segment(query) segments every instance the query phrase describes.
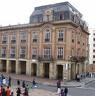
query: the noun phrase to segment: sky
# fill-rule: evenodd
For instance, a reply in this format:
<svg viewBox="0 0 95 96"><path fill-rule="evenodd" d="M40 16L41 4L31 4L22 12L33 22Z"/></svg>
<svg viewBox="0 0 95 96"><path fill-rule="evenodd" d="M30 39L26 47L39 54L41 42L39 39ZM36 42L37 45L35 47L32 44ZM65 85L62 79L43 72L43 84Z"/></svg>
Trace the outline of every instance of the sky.
<svg viewBox="0 0 95 96"><path fill-rule="evenodd" d="M95 8L95 0L0 0L0 26L6 26L11 25L22 24L29 23L29 18L32 13L34 9L34 8L39 6L51 4L63 2L67 1L73 5L78 11L83 14L83 20L85 20L86 21L89 28L95 28L95 10L94 12Z"/></svg>

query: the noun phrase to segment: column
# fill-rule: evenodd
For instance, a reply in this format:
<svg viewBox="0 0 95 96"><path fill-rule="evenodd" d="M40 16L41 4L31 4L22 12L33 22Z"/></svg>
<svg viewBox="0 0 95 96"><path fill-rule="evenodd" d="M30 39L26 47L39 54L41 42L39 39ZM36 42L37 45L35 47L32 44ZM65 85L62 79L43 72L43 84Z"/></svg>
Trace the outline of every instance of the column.
<svg viewBox="0 0 95 96"><path fill-rule="evenodd" d="M37 77L40 77L40 65L41 64L37 63Z"/></svg>
<svg viewBox="0 0 95 96"><path fill-rule="evenodd" d="M20 74L20 65L18 60L16 60L16 74Z"/></svg>
<svg viewBox="0 0 95 96"><path fill-rule="evenodd" d="M56 79L55 72L54 63L50 63L49 66L50 71L49 72L49 78L52 79Z"/></svg>
<svg viewBox="0 0 95 96"><path fill-rule="evenodd" d="M26 73L27 75L31 75L31 65L30 60L27 60L26 63Z"/></svg>
<svg viewBox="0 0 95 96"><path fill-rule="evenodd" d="M2 70L2 62L1 61L3 60L0 60L0 73Z"/></svg>
<svg viewBox="0 0 95 96"><path fill-rule="evenodd" d="M44 72L43 63L39 63L39 67L40 69L39 73L40 77L43 77L44 76Z"/></svg>
<svg viewBox="0 0 95 96"><path fill-rule="evenodd" d="M9 60L7 60L6 67L6 72L9 73L11 69L10 68L10 64Z"/></svg>

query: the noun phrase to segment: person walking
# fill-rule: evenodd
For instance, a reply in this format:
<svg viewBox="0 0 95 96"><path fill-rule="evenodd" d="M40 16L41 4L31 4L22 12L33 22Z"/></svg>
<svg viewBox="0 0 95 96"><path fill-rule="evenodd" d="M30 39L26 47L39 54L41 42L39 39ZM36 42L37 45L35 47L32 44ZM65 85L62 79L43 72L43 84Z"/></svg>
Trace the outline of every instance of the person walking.
<svg viewBox="0 0 95 96"><path fill-rule="evenodd" d="M62 88L61 91L60 95L63 96L64 96L64 92Z"/></svg>
<svg viewBox="0 0 95 96"><path fill-rule="evenodd" d="M21 92L21 90L18 86L16 93L17 93L17 96L20 96Z"/></svg>
<svg viewBox="0 0 95 96"><path fill-rule="evenodd" d="M9 75L9 84L8 84L11 88L11 77Z"/></svg>
<svg viewBox="0 0 95 96"><path fill-rule="evenodd" d="M26 87L23 94L23 96L29 96L28 93L28 91Z"/></svg>
<svg viewBox="0 0 95 96"><path fill-rule="evenodd" d="M17 80L17 85L20 86L20 80Z"/></svg>
<svg viewBox="0 0 95 96"><path fill-rule="evenodd" d="M22 87L25 88L25 81L22 82Z"/></svg>
<svg viewBox="0 0 95 96"><path fill-rule="evenodd" d="M6 92L4 87L2 90L2 95L0 96L6 96Z"/></svg>
<svg viewBox="0 0 95 96"><path fill-rule="evenodd" d="M8 85L6 91L6 96L10 96L11 92L10 88L9 87Z"/></svg>
<svg viewBox="0 0 95 96"><path fill-rule="evenodd" d="M66 88L65 86L64 92L64 96L67 96L68 90L67 86Z"/></svg>

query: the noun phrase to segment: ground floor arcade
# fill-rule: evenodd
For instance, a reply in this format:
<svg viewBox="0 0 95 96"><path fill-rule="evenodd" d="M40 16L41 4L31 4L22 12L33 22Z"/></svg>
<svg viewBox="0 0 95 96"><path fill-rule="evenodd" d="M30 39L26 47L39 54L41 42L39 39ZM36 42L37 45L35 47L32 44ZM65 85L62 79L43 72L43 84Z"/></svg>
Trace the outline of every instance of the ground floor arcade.
<svg viewBox="0 0 95 96"><path fill-rule="evenodd" d="M29 60L0 60L0 71L3 72L13 73L20 74L24 74L28 75L41 77L53 79L57 79L68 80L75 79L77 73L78 74L82 74L80 73L85 72L86 68L85 70L85 64L77 64L73 63L69 64L62 62L39 62L37 61L33 62Z"/></svg>

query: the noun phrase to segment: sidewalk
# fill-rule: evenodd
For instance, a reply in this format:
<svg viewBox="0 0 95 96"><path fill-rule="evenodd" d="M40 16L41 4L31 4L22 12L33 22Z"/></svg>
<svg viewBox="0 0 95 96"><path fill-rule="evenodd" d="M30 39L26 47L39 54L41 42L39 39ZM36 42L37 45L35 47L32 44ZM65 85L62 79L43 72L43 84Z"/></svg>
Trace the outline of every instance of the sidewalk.
<svg viewBox="0 0 95 96"><path fill-rule="evenodd" d="M35 78L36 82L42 84L52 86L56 86L56 84L57 80L47 79L45 78L35 77L30 76L26 75L20 75L9 73L11 74L5 73L0 73L1 74L5 74L3 75L9 77L10 75L13 79L17 79L33 82L31 81ZM74 87L83 87L87 84L93 81L94 79L95 81L95 78L84 78L86 79L82 79L80 82L74 81L65 82L61 82L61 86Z"/></svg>

